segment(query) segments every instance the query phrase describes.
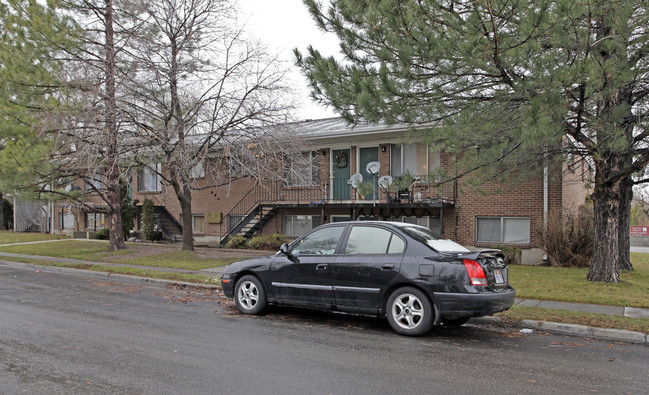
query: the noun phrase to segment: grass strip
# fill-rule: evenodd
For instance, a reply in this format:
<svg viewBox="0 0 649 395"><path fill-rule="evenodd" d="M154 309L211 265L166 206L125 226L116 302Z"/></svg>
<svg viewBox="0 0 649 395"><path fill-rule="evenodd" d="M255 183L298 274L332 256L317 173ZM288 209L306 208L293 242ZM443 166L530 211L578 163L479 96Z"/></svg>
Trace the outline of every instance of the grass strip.
<svg viewBox="0 0 649 395"><path fill-rule="evenodd" d="M539 308L520 306L514 306L509 310L496 314L507 326L518 326L522 325L522 320L529 319L529 320L553 322L582 325L601 328L606 328L628 330L649 334L649 319L632 318L621 316L592 313L555 309Z"/></svg>
<svg viewBox="0 0 649 395"><path fill-rule="evenodd" d="M143 257L120 259L118 263L122 263L145 266L164 267L191 270L200 270L225 265L245 258L221 258L217 259L211 258L204 258L197 256L195 252L189 251L175 251L173 252L167 252L163 254L152 255Z"/></svg>
<svg viewBox="0 0 649 395"><path fill-rule="evenodd" d="M78 263L67 263L55 262L44 260L13 257L1 257L1 260L38 265L42 266L63 267L85 270L104 272L115 274L121 274L152 278L201 284L220 285L220 278L212 276L167 272L144 269L118 266L97 265Z"/></svg>
<svg viewBox="0 0 649 395"><path fill-rule="evenodd" d="M620 273L621 282L616 284L586 281L587 269L550 267L532 266L509 266L509 282L516 289L518 298L535 299L568 302L649 308L649 254L638 254L631 254L634 270Z"/></svg>
<svg viewBox="0 0 649 395"><path fill-rule="evenodd" d="M139 245L129 245L130 249L115 251L107 251L108 242L94 242L69 240L59 242L36 244L7 246L0 248L0 251L13 253L76 259L100 262L106 262L138 265L143 266L164 267L191 270L198 270L225 265L244 258L223 258L217 259L199 257L195 252L178 250L165 246L159 246L159 253L140 257L129 258L128 254L137 254ZM113 259L117 256L121 258L119 260Z"/></svg>
<svg viewBox="0 0 649 395"><path fill-rule="evenodd" d="M49 234L30 232L31 233L26 233L7 231L0 231L0 244L4 244L19 243L40 241L51 240L56 240L69 239L69 237L64 235Z"/></svg>

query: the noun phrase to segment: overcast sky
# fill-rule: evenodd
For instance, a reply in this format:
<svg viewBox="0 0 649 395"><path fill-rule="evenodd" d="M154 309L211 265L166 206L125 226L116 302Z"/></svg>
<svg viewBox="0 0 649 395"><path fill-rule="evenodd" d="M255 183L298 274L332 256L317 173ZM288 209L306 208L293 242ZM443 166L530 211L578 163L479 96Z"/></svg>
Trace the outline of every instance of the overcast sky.
<svg viewBox="0 0 649 395"><path fill-rule="evenodd" d="M311 44L324 54L329 55L336 53L338 48L335 36L321 32L316 26L301 0L238 0L242 12L241 19L246 25L246 30L254 37L265 43L270 53L278 53L281 57L292 65L294 62L293 49L297 48L303 51ZM297 112L297 119L316 119L337 116L331 109L327 109L311 101L309 97L309 86L297 67L293 66L290 78L301 99L302 109Z"/></svg>

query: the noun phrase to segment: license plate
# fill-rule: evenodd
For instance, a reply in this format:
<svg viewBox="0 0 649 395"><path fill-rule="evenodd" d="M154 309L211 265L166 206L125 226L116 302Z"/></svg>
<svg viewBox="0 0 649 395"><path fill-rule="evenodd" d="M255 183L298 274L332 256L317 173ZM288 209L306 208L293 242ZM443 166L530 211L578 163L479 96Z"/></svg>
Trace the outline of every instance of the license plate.
<svg viewBox="0 0 649 395"><path fill-rule="evenodd" d="M494 276L497 284L501 284L505 282L504 281L503 275L501 270L494 270Z"/></svg>

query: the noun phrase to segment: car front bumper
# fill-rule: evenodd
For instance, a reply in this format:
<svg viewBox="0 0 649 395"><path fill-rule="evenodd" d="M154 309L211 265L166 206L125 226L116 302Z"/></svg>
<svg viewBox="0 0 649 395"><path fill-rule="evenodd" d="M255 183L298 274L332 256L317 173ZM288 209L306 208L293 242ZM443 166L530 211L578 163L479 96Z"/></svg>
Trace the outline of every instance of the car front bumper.
<svg viewBox="0 0 649 395"><path fill-rule="evenodd" d="M477 317L489 315L509 309L514 304L516 293L514 289L511 288L500 292L488 293L435 293L435 304L440 315L449 319L453 319L463 317Z"/></svg>

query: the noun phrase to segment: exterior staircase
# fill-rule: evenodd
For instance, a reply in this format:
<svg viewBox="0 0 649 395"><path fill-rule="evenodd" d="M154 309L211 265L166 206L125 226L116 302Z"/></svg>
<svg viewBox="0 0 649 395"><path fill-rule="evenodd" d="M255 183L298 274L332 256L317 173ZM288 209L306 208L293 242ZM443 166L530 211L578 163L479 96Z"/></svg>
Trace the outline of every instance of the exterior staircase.
<svg viewBox="0 0 649 395"><path fill-rule="evenodd" d="M163 233L164 237L171 241L176 242L182 240L183 229L181 224L170 214L164 206L154 206L155 212L157 216L158 220L157 226Z"/></svg>
<svg viewBox="0 0 649 395"><path fill-rule="evenodd" d="M225 246L230 238L233 236L242 236L249 239L253 237L256 232L262 228L265 223L266 223L276 215L278 211L276 207L268 206L258 205L240 222L236 226L229 230L228 234L221 239L221 246Z"/></svg>

